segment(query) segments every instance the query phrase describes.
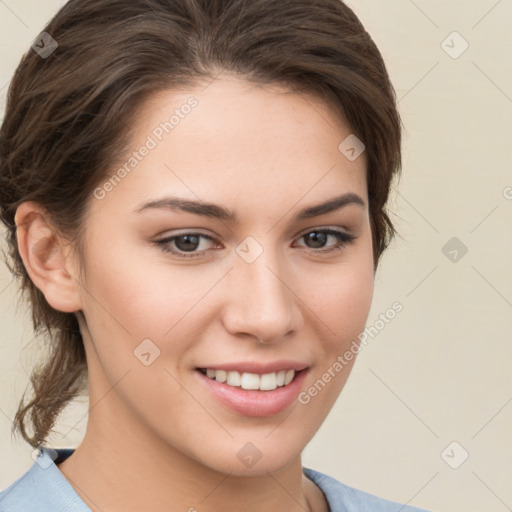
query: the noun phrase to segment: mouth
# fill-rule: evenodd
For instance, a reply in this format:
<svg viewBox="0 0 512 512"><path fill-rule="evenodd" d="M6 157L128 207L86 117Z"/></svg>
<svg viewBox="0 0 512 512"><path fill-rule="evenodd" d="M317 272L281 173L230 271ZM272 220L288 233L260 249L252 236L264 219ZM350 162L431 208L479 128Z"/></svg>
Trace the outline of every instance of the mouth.
<svg viewBox="0 0 512 512"><path fill-rule="evenodd" d="M270 417L280 413L292 406L296 401L297 397L304 386L307 375L310 368L305 365L288 362L276 362L271 364L261 365L253 363L231 364L227 367L208 368L204 367L194 368L200 384L213 399L219 404L238 414L249 417Z"/></svg>
<svg viewBox="0 0 512 512"><path fill-rule="evenodd" d="M241 388L245 390L268 391L272 391L278 388L287 386L294 380L296 376L304 370L297 371L292 369L288 370L281 370L274 372L262 374L255 373L234 371L218 369L202 368L196 369L205 376L210 379L228 386L237 388Z"/></svg>

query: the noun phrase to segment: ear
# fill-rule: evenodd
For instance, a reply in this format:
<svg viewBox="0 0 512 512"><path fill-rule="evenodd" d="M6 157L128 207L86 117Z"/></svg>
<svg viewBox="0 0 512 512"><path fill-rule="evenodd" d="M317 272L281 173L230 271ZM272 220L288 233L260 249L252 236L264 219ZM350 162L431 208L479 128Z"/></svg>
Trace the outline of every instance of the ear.
<svg viewBox="0 0 512 512"><path fill-rule="evenodd" d="M66 312L75 312L81 310L80 286L76 272L76 264L70 247L51 225L47 214L40 204L28 201L21 204L17 209L15 218L18 248L25 267L30 278L34 284L44 295L50 306L59 311Z"/></svg>

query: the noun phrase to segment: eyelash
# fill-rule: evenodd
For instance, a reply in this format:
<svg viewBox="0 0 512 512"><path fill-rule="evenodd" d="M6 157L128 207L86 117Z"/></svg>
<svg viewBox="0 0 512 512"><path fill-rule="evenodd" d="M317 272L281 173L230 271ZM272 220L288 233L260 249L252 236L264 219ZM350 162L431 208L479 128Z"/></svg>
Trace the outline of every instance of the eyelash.
<svg viewBox="0 0 512 512"><path fill-rule="evenodd" d="M334 236L338 240L336 244L328 249L316 249L308 248L315 253L325 254L341 250L347 246L352 244L357 237L355 235L341 231L330 229L320 229L316 230L311 230L298 237L300 239L311 233L321 233ZM192 252L188 253L183 251L172 249L169 245L176 239L187 236L196 236L215 242L215 239L207 235L201 233L188 232L155 241L154 244L166 253L170 253L181 258L200 258L205 251L199 252Z"/></svg>

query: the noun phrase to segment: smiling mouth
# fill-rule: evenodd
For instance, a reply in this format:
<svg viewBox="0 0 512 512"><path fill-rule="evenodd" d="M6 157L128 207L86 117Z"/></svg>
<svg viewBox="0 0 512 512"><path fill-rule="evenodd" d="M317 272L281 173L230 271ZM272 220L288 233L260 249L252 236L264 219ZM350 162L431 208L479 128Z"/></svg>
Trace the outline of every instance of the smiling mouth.
<svg viewBox="0 0 512 512"><path fill-rule="evenodd" d="M292 382L296 375L302 371L286 370L264 374L260 374L245 372L231 371L201 368L197 370L210 379L227 385L233 387L238 387L247 390L271 391L277 388L286 386Z"/></svg>

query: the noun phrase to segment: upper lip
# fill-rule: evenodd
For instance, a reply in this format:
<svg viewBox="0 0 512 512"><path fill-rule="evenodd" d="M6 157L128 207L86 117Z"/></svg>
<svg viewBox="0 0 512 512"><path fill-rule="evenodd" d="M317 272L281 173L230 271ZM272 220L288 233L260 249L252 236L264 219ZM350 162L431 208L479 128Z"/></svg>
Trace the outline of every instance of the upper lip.
<svg viewBox="0 0 512 512"><path fill-rule="evenodd" d="M208 364L203 366L199 366L196 368L231 371L237 371L241 373L267 374L282 371L294 370L298 372L307 368L309 365L304 363L288 360L282 360L280 361L275 361L266 363L252 362L247 361L243 362L229 362L217 364Z"/></svg>

